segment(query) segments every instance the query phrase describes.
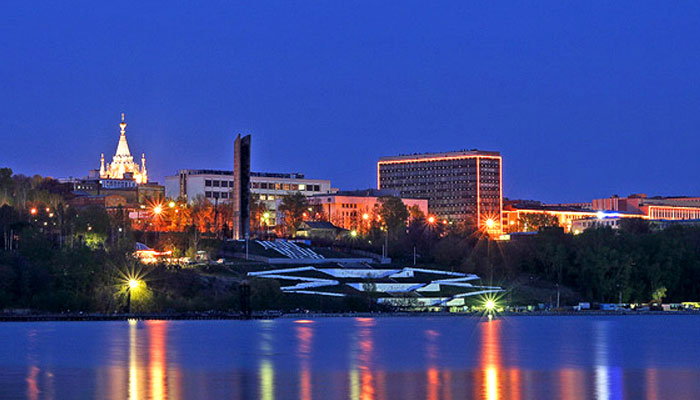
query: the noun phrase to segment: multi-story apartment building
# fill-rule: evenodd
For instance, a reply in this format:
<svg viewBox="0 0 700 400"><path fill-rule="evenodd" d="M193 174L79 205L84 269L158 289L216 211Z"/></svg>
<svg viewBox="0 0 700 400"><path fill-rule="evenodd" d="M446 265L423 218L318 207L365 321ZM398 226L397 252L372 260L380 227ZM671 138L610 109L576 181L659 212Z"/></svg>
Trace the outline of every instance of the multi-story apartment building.
<svg viewBox="0 0 700 400"><path fill-rule="evenodd" d="M470 150L442 153L429 153L380 158L377 165L379 189L393 189L399 191L401 197L428 199L429 212L449 221L473 223L479 227L493 234L500 234L502 229L502 159L499 152Z"/></svg>

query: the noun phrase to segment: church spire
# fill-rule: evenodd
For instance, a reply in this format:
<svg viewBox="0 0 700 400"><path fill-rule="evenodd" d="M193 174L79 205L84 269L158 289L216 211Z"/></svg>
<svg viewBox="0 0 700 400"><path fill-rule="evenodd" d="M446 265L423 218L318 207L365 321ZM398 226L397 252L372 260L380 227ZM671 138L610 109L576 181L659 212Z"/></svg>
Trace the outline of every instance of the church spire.
<svg viewBox="0 0 700 400"><path fill-rule="evenodd" d="M123 112L121 115L121 121L120 125L121 132L120 137L115 155L115 157L122 157L126 159L131 157L130 151L128 145L125 134L125 130L127 125L125 121L125 115Z"/></svg>
<svg viewBox="0 0 700 400"><path fill-rule="evenodd" d="M121 131L121 135L125 135L125 129L127 125L125 122L125 113L121 113L121 121L120 125Z"/></svg>

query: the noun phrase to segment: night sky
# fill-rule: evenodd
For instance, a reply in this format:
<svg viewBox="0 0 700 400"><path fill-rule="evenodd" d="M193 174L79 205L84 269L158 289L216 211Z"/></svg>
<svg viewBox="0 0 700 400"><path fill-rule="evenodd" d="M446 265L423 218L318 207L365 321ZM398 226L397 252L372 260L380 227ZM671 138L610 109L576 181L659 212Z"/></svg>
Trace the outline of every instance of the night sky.
<svg viewBox="0 0 700 400"><path fill-rule="evenodd" d="M99 166L100 152L110 161L118 142L120 112L126 112L128 141L135 158L145 151L151 178L159 181L183 168L232 169L233 139L237 133L252 134L254 171L303 172L307 177L331 179L333 186L348 190L376 186L376 162L380 155L479 148L500 151L504 158L504 196L553 202L586 201L596 197L643 192L652 195L700 195L700 2L626 2L406 2L287 1L275 2L149 2L13 2L0 4L0 166L9 166L19 173L81 177Z"/></svg>

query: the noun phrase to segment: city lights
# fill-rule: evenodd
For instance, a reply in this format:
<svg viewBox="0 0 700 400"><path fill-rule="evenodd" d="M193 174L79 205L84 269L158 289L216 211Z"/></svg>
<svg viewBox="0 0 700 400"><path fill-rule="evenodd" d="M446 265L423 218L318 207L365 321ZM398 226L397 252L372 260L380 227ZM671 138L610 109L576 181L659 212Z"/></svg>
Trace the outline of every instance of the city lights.
<svg viewBox="0 0 700 400"><path fill-rule="evenodd" d="M169 207L172 208L173 208L177 205L176 204L174 201L170 201L169 203Z"/></svg>
<svg viewBox="0 0 700 400"><path fill-rule="evenodd" d="M36 208L31 208L30 210L30 214L32 215L36 215L38 211L37 210Z"/></svg>
<svg viewBox="0 0 700 400"><path fill-rule="evenodd" d="M134 289L138 288L139 284L139 281L134 279L130 279L128 282L129 287L130 289Z"/></svg>
<svg viewBox="0 0 700 400"><path fill-rule="evenodd" d="M351 236L353 237L357 237L358 234L356 230L352 230L350 233Z"/></svg>
<svg viewBox="0 0 700 400"><path fill-rule="evenodd" d="M428 216L428 223L433 224L435 223L436 219L434 216L430 216L429 218Z"/></svg>

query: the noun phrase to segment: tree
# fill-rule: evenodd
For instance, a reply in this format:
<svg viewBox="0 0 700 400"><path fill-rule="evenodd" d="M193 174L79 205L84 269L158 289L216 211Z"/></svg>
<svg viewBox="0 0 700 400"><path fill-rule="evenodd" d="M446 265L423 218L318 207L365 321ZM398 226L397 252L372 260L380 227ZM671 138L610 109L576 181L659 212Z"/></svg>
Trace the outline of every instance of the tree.
<svg viewBox="0 0 700 400"><path fill-rule="evenodd" d="M663 286L658 288L652 293L652 302L659 305L663 304L663 300L666 296L667 290L667 288Z"/></svg>
<svg viewBox="0 0 700 400"><path fill-rule="evenodd" d="M284 224L285 232L294 237L299 226L304 219L308 206L307 198L299 192L294 192L283 197L278 210L284 213Z"/></svg>
<svg viewBox="0 0 700 400"><path fill-rule="evenodd" d="M380 197L379 200L380 205L379 214L380 215L385 227L389 230L390 235L395 238L398 237L400 232L406 233L405 232L409 216L409 212L408 210L400 198L392 196L388 196L384 197Z"/></svg>
<svg viewBox="0 0 700 400"><path fill-rule="evenodd" d="M554 227L559 226L559 220L556 216L543 213L537 213L533 214L524 214L519 217L518 223L518 227L520 231L537 231L542 228L547 227Z"/></svg>
<svg viewBox="0 0 700 400"><path fill-rule="evenodd" d="M269 218L265 218L266 212L269 215L267 207L264 201L260 200L255 196L251 196L250 207L250 232L262 232L266 231L269 222Z"/></svg>

